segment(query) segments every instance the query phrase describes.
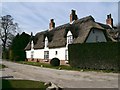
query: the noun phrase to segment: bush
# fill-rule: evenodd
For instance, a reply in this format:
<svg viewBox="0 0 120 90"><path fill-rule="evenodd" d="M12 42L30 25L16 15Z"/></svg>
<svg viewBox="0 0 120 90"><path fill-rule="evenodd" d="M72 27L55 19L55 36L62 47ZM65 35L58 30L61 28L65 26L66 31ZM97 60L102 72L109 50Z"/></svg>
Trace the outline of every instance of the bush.
<svg viewBox="0 0 120 90"><path fill-rule="evenodd" d="M120 43L106 42L108 43L90 43L76 44L72 44L68 46L69 54L70 65L74 67L80 67L82 69L88 69L103 70L111 70L118 71L120 67L120 64L118 63L120 59L119 60L120 56L119 53Z"/></svg>
<svg viewBox="0 0 120 90"><path fill-rule="evenodd" d="M60 64L60 60L57 58L53 58L52 60L51 58L50 64L53 66L59 66Z"/></svg>

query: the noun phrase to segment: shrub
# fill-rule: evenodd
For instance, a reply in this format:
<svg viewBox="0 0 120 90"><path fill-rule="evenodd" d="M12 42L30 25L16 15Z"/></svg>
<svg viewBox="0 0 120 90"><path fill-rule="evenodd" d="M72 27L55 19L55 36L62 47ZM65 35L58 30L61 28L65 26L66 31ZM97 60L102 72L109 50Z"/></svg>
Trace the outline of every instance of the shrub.
<svg viewBox="0 0 120 90"><path fill-rule="evenodd" d="M120 67L120 64L117 62L120 62L119 60L120 56L118 51L120 50L118 50L120 47L120 43L106 42L108 43L90 43L76 44L72 44L68 46L69 54L70 65L74 67L80 67L82 69L88 69L103 70L111 70L118 71Z"/></svg>
<svg viewBox="0 0 120 90"><path fill-rule="evenodd" d="M53 58L52 60L51 58L50 64L53 66L59 66L60 64L60 60L57 58Z"/></svg>

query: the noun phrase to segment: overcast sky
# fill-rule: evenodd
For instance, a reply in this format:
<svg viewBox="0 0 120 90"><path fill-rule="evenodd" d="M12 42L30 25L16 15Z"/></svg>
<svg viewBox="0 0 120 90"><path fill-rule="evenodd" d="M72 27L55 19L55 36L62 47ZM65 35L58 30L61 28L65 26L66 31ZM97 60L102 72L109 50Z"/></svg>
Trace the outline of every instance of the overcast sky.
<svg viewBox="0 0 120 90"><path fill-rule="evenodd" d="M16 22L18 23L21 30L30 34L30 32L33 32L35 34L38 32L43 31L48 29L49 21L51 18L55 19L56 26L63 25L61 24L69 23L69 17L71 9L75 9L79 19L87 16L92 15L95 20L95 21L103 23L105 23L107 14L109 14L111 13L114 20L114 24L115 26L118 22L118 2L8 2L5 0L7 2L2 2L2 8L2 12L0 12L0 16L1 14L3 16L8 14L10 15L14 18L14 22ZM114 0L110 0L112 1Z"/></svg>

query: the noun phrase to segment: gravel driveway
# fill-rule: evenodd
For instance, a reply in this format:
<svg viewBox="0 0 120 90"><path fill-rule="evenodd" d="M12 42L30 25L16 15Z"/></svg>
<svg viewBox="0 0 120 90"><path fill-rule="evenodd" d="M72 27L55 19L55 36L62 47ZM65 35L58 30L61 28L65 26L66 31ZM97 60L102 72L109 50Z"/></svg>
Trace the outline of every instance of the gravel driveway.
<svg viewBox="0 0 120 90"><path fill-rule="evenodd" d="M45 68L39 67L28 65L21 64L5 61L1 62L8 67L1 71L0 72L2 72L2 76L11 76L15 77L12 79L20 79L33 80L37 81L52 82L58 85L59 86L66 88L118 88L118 74L116 73L110 73L94 72L86 72L74 71L60 70Z"/></svg>

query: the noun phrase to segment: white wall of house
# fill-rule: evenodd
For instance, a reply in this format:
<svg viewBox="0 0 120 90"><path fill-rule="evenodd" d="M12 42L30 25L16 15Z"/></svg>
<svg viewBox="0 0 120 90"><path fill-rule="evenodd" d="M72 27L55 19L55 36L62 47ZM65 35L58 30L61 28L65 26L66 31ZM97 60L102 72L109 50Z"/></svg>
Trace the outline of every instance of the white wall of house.
<svg viewBox="0 0 120 90"><path fill-rule="evenodd" d="M104 34L102 30L92 29L86 41L87 42L106 42L107 41Z"/></svg>
<svg viewBox="0 0 120 90"><path fill-rule="evenodd" d="M26 50L26 58L31 58L31 50Z"/></svg>
<svg viewBox="0 0 120 90"><path fill-rule="evenodd" d="M44 59L44 53L43 49L36 49L38 50L34 50L34 53L33 58Z"/></svg>
<svg viewBox="0 0 120 90"><path fill-rule="evenodd" d="M44 59L44 51L49 51L49 59L55 58L55 57L60 59L61 60L65 60L65 54L66 56L65 52L67 48L65 47L61 47L61 48L47 49L41 49L33 50L34 54L33 52L33 58L42 59ZM31 58L31 53L32 51L31 50L27 50L26 53L26 58Z"/></svg>
<svg viewBox="0 0 120 90"><path fill-rule="evenodd" d="M57 48L48 50L50 51L50 59L54 58L55 57L60 59L61 60L65 60L65 55L66 47L61 47L63 48ZM57 55L56 53L57 51Z"/></svg>

